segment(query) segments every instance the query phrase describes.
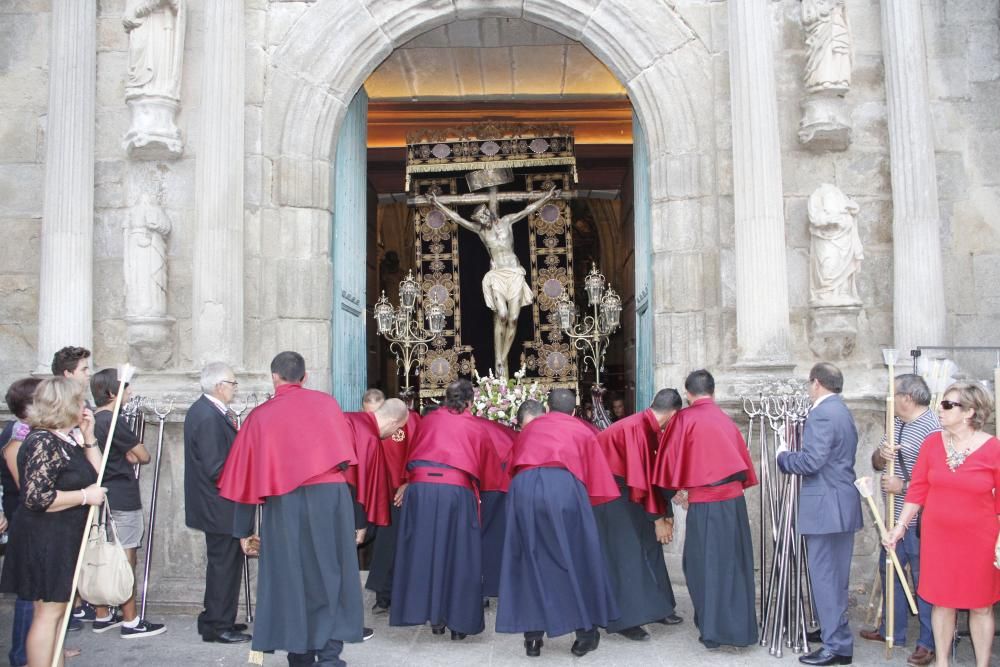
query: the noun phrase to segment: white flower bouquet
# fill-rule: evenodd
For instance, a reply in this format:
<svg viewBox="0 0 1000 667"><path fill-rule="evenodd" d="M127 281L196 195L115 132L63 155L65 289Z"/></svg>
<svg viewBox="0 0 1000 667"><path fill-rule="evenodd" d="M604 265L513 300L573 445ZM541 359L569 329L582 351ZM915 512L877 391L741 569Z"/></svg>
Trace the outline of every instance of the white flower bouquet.
<svg viewBox="0 0 1000 667"><path fill-rule="evenodd" d="M481 376L474 370L474 397L469 411L473 414L513 428L517 427L517 411L526 400L535 400L547 405L547 389L534 380L530 385L523 383L526 370L523 366L511 379L497 378L490 369L489 376Z"/></svg>

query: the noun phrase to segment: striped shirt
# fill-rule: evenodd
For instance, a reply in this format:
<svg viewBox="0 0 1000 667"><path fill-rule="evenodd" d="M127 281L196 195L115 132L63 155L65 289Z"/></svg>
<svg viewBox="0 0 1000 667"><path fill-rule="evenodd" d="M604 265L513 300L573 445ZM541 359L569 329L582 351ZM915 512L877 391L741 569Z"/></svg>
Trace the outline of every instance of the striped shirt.
<svg viewBox="0 0 1000 667"><path fill-rule="evenodd" d="M915 463L924 440L932 433L940 431L940 426L937 415L929 409L912 421L907 423L897 416L894 420L895 439L899 452L895 460L895 475L904 480L903 492L895 495L894 502L894 518L898 522L905 500L905 496ZM887 436L883 436L880 446L885 444ZM916 521L916 516L908 525L913 526ZM904 469L900 471L900 458Z"/></svg>

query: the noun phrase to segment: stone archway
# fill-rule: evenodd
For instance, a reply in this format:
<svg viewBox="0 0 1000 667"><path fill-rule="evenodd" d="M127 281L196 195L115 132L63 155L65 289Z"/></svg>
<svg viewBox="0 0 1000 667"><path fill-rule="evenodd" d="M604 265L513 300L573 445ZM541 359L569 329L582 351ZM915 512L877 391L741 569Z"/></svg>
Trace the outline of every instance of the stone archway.
<svg viewBox="0 0 1000 667"><path fill-rule="evenodd" d="M419 34L452 21L488 17L517 18L542 25L583 43L624 83L646 136L649 159L653 271L652 302L655 315L656 384L679 379L683 370L706 363L706 332L721 320L718 299L706 298L704 271L717 271L714 177L715 126L711 104L713 81L710 54L701 38L667 3L616 0L338 0L318 3L300 17L270 58L263 111L261 152L273 171L271 210L262 213L262 225L279 225L282 234L289 230L301 240L312 238L311 246L295 248L296 262L286 262L274 274L286 287L277 286L278 294L295 292L292 286L329 284L329 246L318 234L302 234L303 225L328 230L331 206L330 167L336 149L335 142L349 102L371 72L397 47ZM327 308L306 306L295 315L261 312L262 325L276 348L311 350L319 368L329 368Z"/></svg>

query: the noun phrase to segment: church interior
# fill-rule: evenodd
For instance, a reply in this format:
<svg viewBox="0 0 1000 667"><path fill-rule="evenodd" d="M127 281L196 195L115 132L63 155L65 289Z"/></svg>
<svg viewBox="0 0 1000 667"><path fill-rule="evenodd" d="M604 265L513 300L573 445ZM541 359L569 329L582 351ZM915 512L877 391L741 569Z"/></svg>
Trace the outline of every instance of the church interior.
<svg viewBox="0 0 1000 667"><path fill-rule="evenodd" d="M571 229L572 279L576 304L585 303L584 278L595 265L622 299L621 327L609 340L600 381L612 397L624 399L628 409L634 409L635 378L634 255L635 247L632 219L632 107L619 80L585 47L543 27L520 20L482 19L448 24L424 34L395 50L370 76L363 87L368 98L367 141L367 292L369 313L383 292L395 304L400 281L411 271L422 276L415 251L413 188L406 168L408 137L464 134L475 139L477 133L558 127L569 131L573 138L574 167L556 167L566 174L570 199L566 199ZM492 314L483 300L480 282L489 269L490 256L472 232L460 228L457 240L462 259L458 289L461 307L461 344L471 349L471 365L483 376L493 367ZM389 395L397 393L403 380L394 357L370 317L367 335L369 385L383 388ZM520 368L533 333L529 306L523 309L508 364L511 374ZM529 225L514 224L514 245L520 264L529 266ZM579 359L572 385L583 395L595 381L594 366ZM527 176L547 171L545 167L514 167L513 180L504 190L524 191ZM475 167L449 174L468 192L463 175ZM522 204L503 203L501 213L513 212ZM422 398L436 395L432 388L421 387ZM528 381L538 373L529 360ZM537 271L527 282L534 292ZM474 207L467 206L460 211L468 218Z"/></svg>

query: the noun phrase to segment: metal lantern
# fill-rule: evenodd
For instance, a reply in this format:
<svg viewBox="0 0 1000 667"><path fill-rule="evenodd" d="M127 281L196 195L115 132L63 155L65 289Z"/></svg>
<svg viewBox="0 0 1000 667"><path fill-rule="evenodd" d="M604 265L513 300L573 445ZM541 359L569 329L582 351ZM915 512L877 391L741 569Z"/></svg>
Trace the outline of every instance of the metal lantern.
<svg viewBox="0 0 1000 667"><path fill-rule="evenodd" d="M610 288L602 300L602 312L604 316L609 330L613 330L619 326L622 307L621 299L612 288Z"/></svg>
<svg viewBox="0 0 1000 667"><path fill-rule="evenodd" d="M595 263L585 279L585 289L588 295L589 306L593 307L601 302L602 297L604 290L606 281L604 276L599 272Z"/></svg>
<svg viewBox="0 0 1000 667"><path fill-rule="evenodd" d="M412 311L415 305L417 296L419 291L419 287L413 275L411 270L404 279L400 283L399 292L401 308L408 311Z"/></svg>
<svg viewBox="0 0 1000 667"><path fill-rule="evenodd" d="M428 309L426 317L428 322L428 326L431 333L436 336L440 334L444 329L446 316L443 306L435 300Z"/></svg>
<svg viewBox="0 0 1000 667"><path fill-rule="evenodd" d="M556 305L556 310L559 321L560 330L567 331L571 328L574 314L574 306L564 289Z"/></svg>
<svg viewBox="0 0 1000 667"><path fill-rule="evenodd" d="M387 299L383 290L381 297L376 303L374 309L374 314L376 321L379 334L383 334L392 329L394 314L394 309Z"/></svg>

